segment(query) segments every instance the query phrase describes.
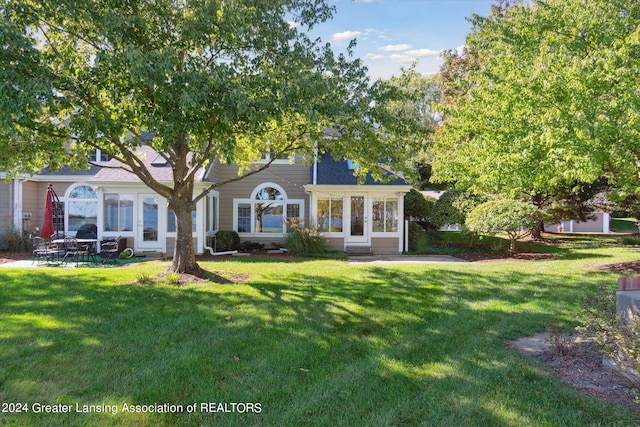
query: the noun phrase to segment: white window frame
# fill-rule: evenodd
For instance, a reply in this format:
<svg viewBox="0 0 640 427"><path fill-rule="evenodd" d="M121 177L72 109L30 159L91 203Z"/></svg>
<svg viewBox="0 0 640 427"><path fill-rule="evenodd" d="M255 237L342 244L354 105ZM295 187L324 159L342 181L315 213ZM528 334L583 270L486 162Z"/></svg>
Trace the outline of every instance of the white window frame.
<svg viewBox="0 0 640 427"><path fill-rule="evenodd" d="M400 198L396 195L382 195L378 196L372 196L370 204L371 210L371 223L372 237L395 237L399 235L400 231L400 223L402 220L400 217ZM387 212L386 209L386 204L388 199L395 200L396 204L397 215L396 224L397 231L373 231L373 206L375 201L384 200L384 210L385 216Z"/></svg>
<svg viewBox="0 0 640 427"><path fill-rule="evenodd" d="M331 207L331 200L340 200L342 203L342 231L320 231L321 235L327 237L345 237L345 219L346 217L345 210L347 202L347 197L343 195L322 195L315 198L313 209L314 209L313 216L315 220L315 225L319 227L318 220L318 202L321 200L328 200Z"/></svg>
<svg viewBox="0 0 640 427"><path fill-rule="evenodd" d="M250 198L237 198L233 200L233 229L237 231L240 237L265 237L269 236L276 237L283 237L287 235L287 206L296 204L300 206L299 221L303 221L305 208L303 199L289 199L285 190L278 184L271 182L267 182L256 186L252 192ZM282 218L283 216L282 233L255 232L255 226L256 222L255 205L261 201L256 199L258 193L264 189L269 187L279 191L282 198L273 202L283 205L283 209ZM240 204L248 204L251 206L250 227L250 232L242 232L238 231L238 208Z"/></svg>
<svg viewBox="0 0 640 427"><path fill-rule="evenodd" d="M70 230L70 225L69 215L72 203L75 202L95 202L96 206L96 219L95 223L96 227L101 227L102 214L99 209L102 209L101 194L96 187L93 186L86 183L74 183L68 187L64 197L64 209L65 235L78 232L75 230ZM75 189L82 186L86 186L93 190L96 195L96 199L91 199L71 198L70 195Z"/></svg>

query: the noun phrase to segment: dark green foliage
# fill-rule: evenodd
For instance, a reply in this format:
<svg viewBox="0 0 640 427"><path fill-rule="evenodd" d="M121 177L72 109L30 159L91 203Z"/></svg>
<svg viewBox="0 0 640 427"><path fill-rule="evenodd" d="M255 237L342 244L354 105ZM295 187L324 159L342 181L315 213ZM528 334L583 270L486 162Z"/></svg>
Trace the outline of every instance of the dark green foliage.
<svg viewBox="0 0 640 427"><path fill-rule="evenodd" d="M246 241L239 244L238 248L239 250L246 251L253 251L262 249L265 245L258 242Z"/></svg>
<svg viewBox="0 0 640 427"><path fill-rule="evenodd" d="M429 218L431 210L436 200L430 196L425 196L415 189L411 189L410 192L405 195L404 203L405 213L405 219L410 219L425 220Z"/></svg>
<svg viewBox="0 0 640 427"><path fill-rule="evenodd" d="M487 197L483 195L479 195L460 190L450 190L440 196L431 210L430 222L437 227L441 227L450 224L464 224L466 220L466 215L478 205L486 201Z"/></svg>
<svg viewBox="0 0 640 427"><path fill-rule="evenodd" d="M427 234L423 227L415 222L411 221L409 223L409 252L414 253L425 253L428 241Z"/></svg>
<svg viewBox="0 0 640 427"><path fill-rule="evenodd" d="M216 238L216 251L226 251L237 250L240 243L240 239L237 232L225 230L217 231Z"/></svg>

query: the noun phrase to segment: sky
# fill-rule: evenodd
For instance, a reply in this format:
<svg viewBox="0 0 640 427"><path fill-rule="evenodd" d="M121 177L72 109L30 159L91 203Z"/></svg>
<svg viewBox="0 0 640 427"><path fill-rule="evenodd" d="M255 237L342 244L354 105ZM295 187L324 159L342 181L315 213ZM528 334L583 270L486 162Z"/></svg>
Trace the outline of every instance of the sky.
<svg viewBox="0 0 640 427"><path fill-rule="evenodd" d="M334 52L344 52L350 41L355 38L357 42L354 55L363 60L373 81L379 78L389 79L392 75L399 75L401 66L407 68L417 60L416 71L425 74L437 73L442 62L440 54L441 50L456 49L462 47L471 25L467 18L475 14L487 16L493 0L333 0L329 2L337 7L337 11L333 19L313 28L312 35L321 37L324 42L330 42Z"/></svg>

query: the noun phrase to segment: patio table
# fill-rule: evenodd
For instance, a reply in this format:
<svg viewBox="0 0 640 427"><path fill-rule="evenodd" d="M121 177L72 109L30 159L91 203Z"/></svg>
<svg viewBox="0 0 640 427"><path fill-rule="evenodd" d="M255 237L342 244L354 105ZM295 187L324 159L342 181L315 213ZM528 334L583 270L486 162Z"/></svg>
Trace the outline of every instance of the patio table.
<svg viewBox="0 0 640 427"><path fill-rule="evenodd" d="M91 239L81 238L79 239L75 239L79 245L86 245L88 249L89 257L90 262L96 263L99 261L96 259L97 249L97 243L100 241L97 239ZM65 239L53 239L52 243L64 245L65 243Z"/></svg>

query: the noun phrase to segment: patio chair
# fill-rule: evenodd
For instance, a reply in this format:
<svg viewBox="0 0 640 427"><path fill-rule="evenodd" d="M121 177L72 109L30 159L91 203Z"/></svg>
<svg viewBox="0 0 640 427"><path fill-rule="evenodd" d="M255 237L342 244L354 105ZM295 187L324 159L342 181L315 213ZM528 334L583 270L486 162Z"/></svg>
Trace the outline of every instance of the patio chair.
<svg viewBox="0 0 640 427"><path fill-rule="evenodd" d="M65 262L70 258L74 258L76 261L76 265L77 267L81 258L88 258L90 254L87 246L79 244L76 238L68 236L64 238L64 249L65 253L64 255L63 262Z"/></svg>
<svg viewBox="0 0 640 427"><path fill-rule="evenodd" d="M117 236L113 241L107 241L102 243L100 250L101 257L104 258L102 262L103 264L109 262L110 260L114 260L118 258L119 254L119 243L121 239L121 236Z"/></svg>
<svg viewBox="0 0 640 427"><path fill-rule="evenodd" d="M48 264L55 260L57 263L65 254L64 249L54 244L51 244L42 237L35 236L32 239L33 250L32 255L32 263L43 261Z"/></svg>

